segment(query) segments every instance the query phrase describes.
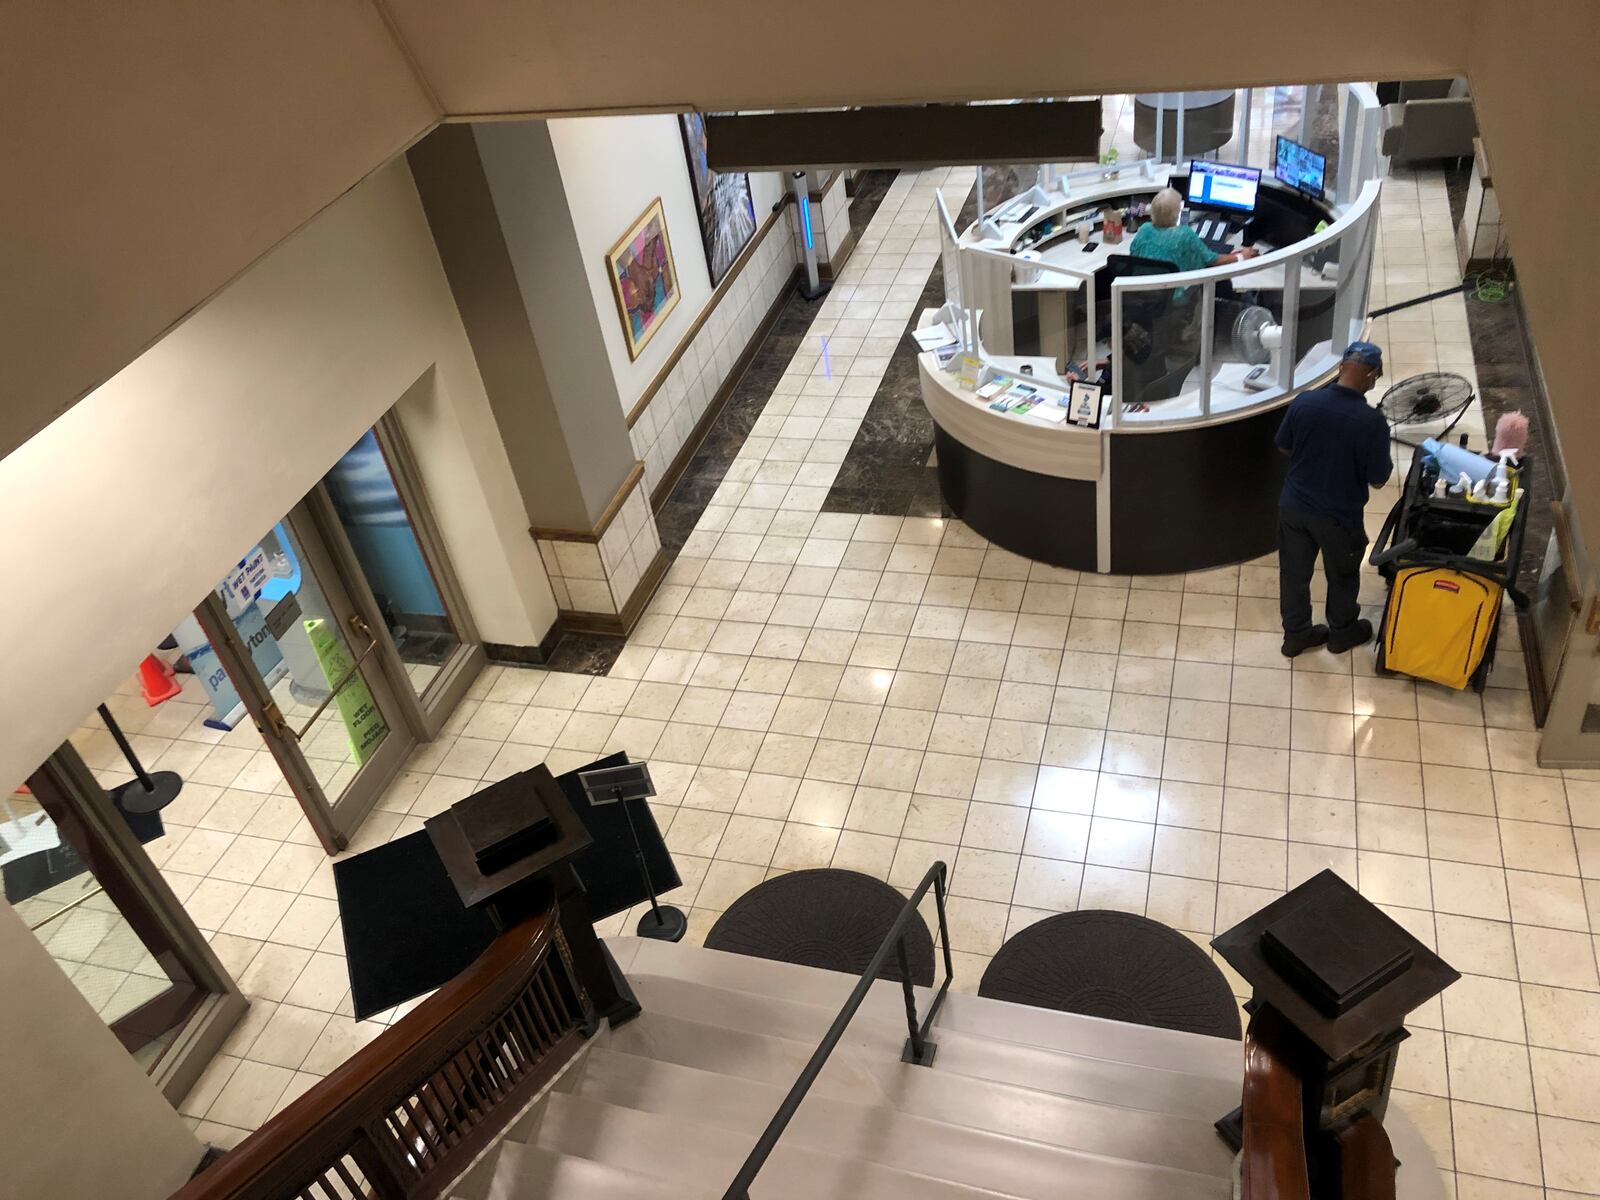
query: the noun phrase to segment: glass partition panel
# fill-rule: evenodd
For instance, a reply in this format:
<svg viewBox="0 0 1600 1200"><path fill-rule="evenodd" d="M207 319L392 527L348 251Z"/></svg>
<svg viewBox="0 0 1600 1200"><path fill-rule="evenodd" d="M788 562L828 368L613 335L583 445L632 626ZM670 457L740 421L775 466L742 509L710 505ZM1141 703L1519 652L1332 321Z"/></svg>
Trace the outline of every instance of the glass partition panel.
<svg viewBox="0 0 1600 1200"><path fill-rule="evenodd" d="M1127 284L1112 291L1112 384L1118 410L1116 420L1139 418L1155 411L1157 406L1177 396L1198 365L1200 356L1200 285L1180 286L1142 284Z"/></svg>
<svg viewBox="0 0 1600 1200"><path fill-rule="evenodd" d="M1285 304L1294 308L1296 314L1295 333L1292 341L1285 337L1286 356L1293 362L1292 383L1298 387L1306 386L1336 365L1339 354L1349 339L1334 345L1338 330L1334 327L1340 254L1343 248L1343 239L1338 239L1323 247L1302 255L1297 266L1298 286L1285 290Z"/></svg>
<svg viewBox="0 0 1600 1200"><path fill-rule="evenodd" d="M1206 409L1213 414L1244 408L1282 393L1281 375L1274 368L1280 357L1284 271L1281 266L1267 265L1216 282L1211 314L1211 356Z"/></svg>
<svg viewBox="0 0 1600 1200"><path fill-rule="evenodd" d="M1343 236L1337 271L1337 302L1335 306L1334 341L1344 345L1361 337L1366 323L1366 315L1371 307L1371 273L1378 224L1377 208L1368 208Z"/></svg>

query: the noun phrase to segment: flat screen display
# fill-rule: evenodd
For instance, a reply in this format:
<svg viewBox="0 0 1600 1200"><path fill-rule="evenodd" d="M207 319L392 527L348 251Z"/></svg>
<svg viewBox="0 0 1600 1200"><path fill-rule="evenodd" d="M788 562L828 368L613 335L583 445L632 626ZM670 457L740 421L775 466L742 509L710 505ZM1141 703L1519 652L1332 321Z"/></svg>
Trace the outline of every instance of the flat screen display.
<svg viewBox="0 0 1600 1200"><path fill-rule="evenodd" d="M1274 174L1279 181L1301 192L1317 198L1322 198L1325 191L1325 156L1279 134L1276 139Z"/></svg>
<svg viewBox="0 0 1600 1200"><path fill-rule="evenodd" d="M1195 159L1191 164L1188 180L1187 199L1191 204L1254 213L1261 171L1256 168Z"/></svg>

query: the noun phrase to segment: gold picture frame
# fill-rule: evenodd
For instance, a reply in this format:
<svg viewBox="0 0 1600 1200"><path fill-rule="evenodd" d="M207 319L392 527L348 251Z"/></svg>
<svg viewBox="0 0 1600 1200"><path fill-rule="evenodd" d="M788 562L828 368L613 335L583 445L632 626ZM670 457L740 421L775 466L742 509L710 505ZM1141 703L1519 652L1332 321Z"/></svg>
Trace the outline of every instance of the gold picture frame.
<svg viewBox="0 0 1600 1200"><path fill-rule="evenodd" d="M606 254L606 267L631 361L635 361L680 300L680 289L662 202L659 195Z"/></svg>

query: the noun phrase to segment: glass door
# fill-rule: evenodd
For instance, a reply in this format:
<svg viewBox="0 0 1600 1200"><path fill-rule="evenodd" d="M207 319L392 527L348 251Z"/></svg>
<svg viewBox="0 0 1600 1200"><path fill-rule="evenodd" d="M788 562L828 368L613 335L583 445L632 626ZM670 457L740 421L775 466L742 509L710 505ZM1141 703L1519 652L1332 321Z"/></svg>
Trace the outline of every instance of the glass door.
<svg viewBox="0 0 1600 1200"><path fill-rule="evenodd" d="M186 1093L245 1009L244 998L140 845L166 835L161 814L117 806L70 743L62 748L20 785L0 796L0 858L6 899L100 1017L170 1099L176 1101Z"/></svg>
<svg viewBox="0 0 1600 1200"><path fill-rule="evenodd" d="M381 631L379 653L413 722L426 738L436 735L486 660L418 481L418 475L397 420L386 416L337 462L308 501L325 532L330 550L339 559L356 605L374 629Z"/></svg>
<svg viewBox="0 0 1600 1200"><path fill-rule="evenodd" d="M215 656L214 662L186 647L224 729L250 715L325 847L330 853L345 847L383 789L399 769L417 740L381 660L385 639L351 597L309 503L303 502L246 553L195 613L198 633Z"/></svg>

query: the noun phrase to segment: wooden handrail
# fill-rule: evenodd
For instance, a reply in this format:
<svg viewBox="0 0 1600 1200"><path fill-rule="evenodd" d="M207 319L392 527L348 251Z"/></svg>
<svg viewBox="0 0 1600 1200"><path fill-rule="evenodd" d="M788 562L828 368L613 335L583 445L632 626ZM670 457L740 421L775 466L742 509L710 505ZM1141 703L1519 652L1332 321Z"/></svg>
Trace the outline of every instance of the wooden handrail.
<svg viewBox="0 0 1600 1200"><path fill-rule="evenodd" d="M1369 1115L1360 1118L1339 1132L1336 1138L1339 1151L1341 1194L1351 1200L1396 1200L1396 1165L1391 1142L1381 1122Z"/></svg>
<svg viewBox="0 0 1600 1200"><path fill-rule="evenodd" d="M1272 1009L1263 1007L1252 1017L1245 1035L1245 1068L1242 1109L1243 1131L1241 1174L1243 1200L1307 1200L1311 1194L1306 1149L1301 1079L1287 1056L1285 1023Z"/></svg>
<svg viewBox="0 0 1600 1200"><path fill-rule="evenodd" d="M589 1016L589 1001L575 982L560 946L554 905L504 931L475 962L180 1190L171 1200L293 1200L298 1197L349 1197L376 1200L428 1200L441 1194L580 1048Z"/></svg>

